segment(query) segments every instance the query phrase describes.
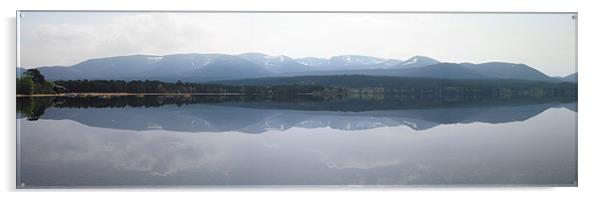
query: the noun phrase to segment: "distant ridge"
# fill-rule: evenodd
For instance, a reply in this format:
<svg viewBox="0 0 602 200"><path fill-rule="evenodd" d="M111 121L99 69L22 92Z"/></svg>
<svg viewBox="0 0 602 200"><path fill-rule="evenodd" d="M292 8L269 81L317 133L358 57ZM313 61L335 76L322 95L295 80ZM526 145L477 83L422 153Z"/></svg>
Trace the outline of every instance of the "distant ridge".
<svg viewBox="0 0 602 200"><path fill-rule="evenodd" d="M266 77L296 76L311 75L350 75L354 74L378 76L415 77L452 79L512 79L554 82L573 80L569 77L565 80L552 78L528 65L502 62L491 62L478 64L466 63L444 63L432 58L424 56L415 56L406 60L390 59L359 55L346 55L334 56L328 59L324 58L308 57L295 59L284 55L272 56L260 53L246 53L237 55L217 54L206 54L190 53L159 56L149 55L133 55L91 59L71 66L46 66L37 68L50 80L99 79L124 80L158 80L172 82L179 81L197 82Z"/></svg>
<svg viewBox="0 0 602 200"><path fill-rule="evenodd" d="M569 82L576 83L578 80L578 75L577 73L573 73L573 74L568 75L564 77L554 77L558 80L564 82Z"/></svg>

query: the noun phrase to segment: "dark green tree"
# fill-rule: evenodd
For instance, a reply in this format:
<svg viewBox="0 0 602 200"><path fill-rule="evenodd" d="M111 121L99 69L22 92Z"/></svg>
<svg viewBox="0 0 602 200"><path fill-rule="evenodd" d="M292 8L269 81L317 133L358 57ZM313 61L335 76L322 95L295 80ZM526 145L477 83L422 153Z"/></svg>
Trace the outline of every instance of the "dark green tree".
<svg viewBox="0 0 602 200"><path fill-rule="evenodd" d="M17 80L17 94L22 94L29 95L33 93L34 89L34 84L31 77L27 76L23 76L25 77L15 79Z"/></svg>
<svg viewBox="0 0 602 200"><path fill-rule="evenodd" d="M44 83L46 82L45 77L41 74L39 70L35 69L29 69L24 72L25 77L26 76L30 76L33 81L37 83Z"/></svg>

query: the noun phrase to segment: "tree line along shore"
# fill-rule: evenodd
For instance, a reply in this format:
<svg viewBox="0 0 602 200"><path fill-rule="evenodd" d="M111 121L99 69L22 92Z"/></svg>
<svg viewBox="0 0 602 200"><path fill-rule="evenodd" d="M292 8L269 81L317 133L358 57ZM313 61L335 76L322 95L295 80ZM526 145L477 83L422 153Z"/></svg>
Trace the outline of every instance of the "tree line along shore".
<svg viewBox="0 0 602 200"><path fill-rule="evenodd" d="M117 80L67 80L47 81L41 73L35 69L30 69L24 72L22 76L17 78L17 97L48 97L57 96L78 97L111 96L138 96L179 95L183 96L196 95L220 95L224 96L233 95L310 95L316 92L326 88L318 85L298 85L264 86L228 85L206 83L188 83L179 81L172 83L153 80L135 80L131 81Z"/></svg>
<svg viewBox="0 0 602 200"><path fill-rule="evenodd" d="M213 82L209 83L171 82L165 82L154 80L134 80L130 81L120 80L63 80L49 81L36 69L29 69L24 72L22 76L17 78L17 97L51 97L55 96L74 97L146 96L191 96L195 95L238 96L288 96L309 95L330 98L346 97L347 98L380 99L392 96L406 99L453 98L463 99L468 98L507 98L520 96L537 97L577 97L577 85L573 83L554 83L513 80L458 80L393 77L379 77L360 75L319 76L264 78L250 80Z"/></svg>

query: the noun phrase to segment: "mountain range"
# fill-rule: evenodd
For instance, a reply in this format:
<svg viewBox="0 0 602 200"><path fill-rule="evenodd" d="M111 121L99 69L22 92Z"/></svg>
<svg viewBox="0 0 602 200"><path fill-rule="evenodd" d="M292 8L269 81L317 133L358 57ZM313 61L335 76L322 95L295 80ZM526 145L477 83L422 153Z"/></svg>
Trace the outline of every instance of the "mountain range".
<svg viewBox="0 0 602 200"><path fill-rule="evenodd" d="M50 80L97 79L146 80L158 80L172 82L178 81L197 82L268 77L323 75L361 75L458 79L515 79L537 81L558 82L563 81L576 82L576 74L560 78L553 78L527 65L523 64L500 62L490 62L477 64L471 63L446 63L424 56L415 56L406 60L388 59L358 55L343 55L327 58L308 57L295 59L284 55L276 56L271 56L259 53L246 53L237 55L217 54L177 54L161 56L143 55L133 55L91 59L71 66L45 66L36 68ZM21 73L25 69L21 68L16 73Z"/></svg>

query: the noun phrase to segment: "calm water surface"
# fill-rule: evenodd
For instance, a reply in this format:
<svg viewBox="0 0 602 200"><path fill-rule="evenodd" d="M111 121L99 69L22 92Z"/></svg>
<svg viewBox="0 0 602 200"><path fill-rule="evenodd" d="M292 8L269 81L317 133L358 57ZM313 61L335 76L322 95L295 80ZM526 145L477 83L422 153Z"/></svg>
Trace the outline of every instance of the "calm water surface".
<svg viewBox="0 0 602 200"><path fill-rule="evenodd" d="M576 103L562 103L548 102L516 105L461 106L413 109L385 109L356 111L324 110L312 110L266 104L256 105L242 103L218 104L208 103L181 105L172 104L144 107L121 106L115 107L98 107L50 106L42 110L43 114L34 117L18 114L19 152L17 183L23 187L118 186L172 186L237 185L388 185L501 184L573 185L576 181Z"/></svg>

